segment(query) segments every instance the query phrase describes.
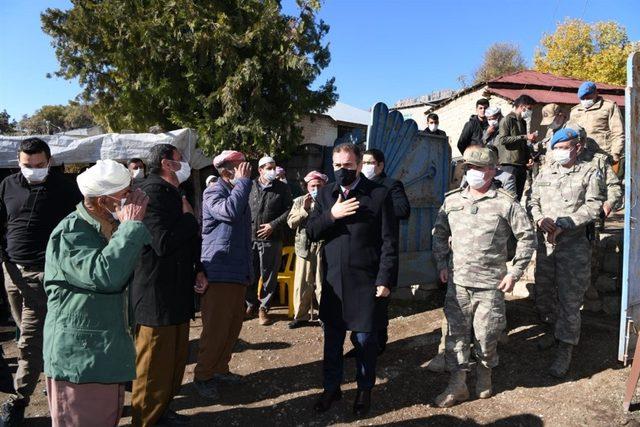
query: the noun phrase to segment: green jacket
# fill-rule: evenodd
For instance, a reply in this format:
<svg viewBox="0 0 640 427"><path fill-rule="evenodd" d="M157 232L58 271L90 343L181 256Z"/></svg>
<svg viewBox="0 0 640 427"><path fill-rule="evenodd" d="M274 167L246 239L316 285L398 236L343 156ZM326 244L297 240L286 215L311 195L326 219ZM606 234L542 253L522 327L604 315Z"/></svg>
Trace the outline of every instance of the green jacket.
<svg viewBox="0 0 640 427"><path fill-rule="evenodd" d="M499 159L499 163L503 165L516 165L525 166L528 162L530 157L527 142L527 132L526 123L522 118L518 118L514 112L510 112L499 122L499 132L496 138L496 145L498 149Z"/></svg>
<svg viewBox="0 0 640 427"><path fill-rule="evenodd" d="M46 251L44 285L47 296L47 312L44 329L44 371L47 377L74 383L122 383L135 378L135 350L128 322L128 297L127 286L143 246L150 243L151 236L141 221L127 221L121 224L108 241L100 232L100 223L89 214L81 202L75 211L62 220L51 234Z"/></svg>

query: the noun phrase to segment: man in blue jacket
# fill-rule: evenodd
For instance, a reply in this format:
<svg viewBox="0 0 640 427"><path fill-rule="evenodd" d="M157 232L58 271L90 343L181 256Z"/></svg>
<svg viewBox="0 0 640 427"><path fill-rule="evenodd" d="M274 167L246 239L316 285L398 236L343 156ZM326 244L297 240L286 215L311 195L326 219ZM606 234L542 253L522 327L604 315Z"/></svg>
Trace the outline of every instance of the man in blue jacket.
<svg viewBox="0 0 640 427"><path fill-rule="evenodd" d="M240 333L245 314L244 303L247 285L250 283L252 274L251 253L251 211L249 205L249 197L252 185L251 177L251 167L241 152L226 150L214 158L214 164L221 178L212 186L206 189L203 196L202 250L201 259L210 285L201 300L201 306L203 330L200 339L194 384L200 396L211 399L219 398L217 383L240 383L241 377L228 371L232 350Z"/></svg>

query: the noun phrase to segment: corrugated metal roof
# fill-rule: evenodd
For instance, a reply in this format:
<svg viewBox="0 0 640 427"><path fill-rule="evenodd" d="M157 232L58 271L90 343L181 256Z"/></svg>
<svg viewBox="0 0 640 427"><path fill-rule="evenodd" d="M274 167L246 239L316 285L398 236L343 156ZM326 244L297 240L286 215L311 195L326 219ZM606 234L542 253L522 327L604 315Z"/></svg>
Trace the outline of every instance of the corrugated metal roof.
<svg viewBox="0 0 640 427"><path fill-rule="evenodd" d="M323 114L330 117L335 121L358 124L365 125L370 125L371 116L370 112L343 103L337 102L333 107L329 108L327 112Z"/></svg>
<svg viewBox="0 0 640 427"><path fill-rule="evenodd" d="M498 77L487 82L490 87L495 84L503 83L512 84L546 86L552 88L557 88L576 89L584 82L582 80L545 73L532 70L526 70ZM624 92L625 87L596 82L599 91L620 91Z"/></svg>
<svg viewBox="0 0 640 427"><path fill-rule="evenodd" d="M538 103L544 104L553 103L574 105L578 103L578 99L576 93L572 92L565 92L541 89L528 89L494 88L488 87L486 92L497 95L512 101L519 96L525 94L530 96ZM615 102L620 106L624 106L624 95L615 95L603 93L602 97Z"/></svg>

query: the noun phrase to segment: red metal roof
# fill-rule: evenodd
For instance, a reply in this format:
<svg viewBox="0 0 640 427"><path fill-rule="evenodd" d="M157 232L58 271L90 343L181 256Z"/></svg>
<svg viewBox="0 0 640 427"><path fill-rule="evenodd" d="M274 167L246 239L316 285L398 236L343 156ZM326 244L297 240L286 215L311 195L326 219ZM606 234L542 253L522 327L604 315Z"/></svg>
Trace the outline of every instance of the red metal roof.
<svg viewBox="0 0 640 427"><path fill-rule="evenodd" d="M527 85L544 86L551 88L559 88L576 89L584 82L582 80L529 70L518 72L501 76L486 82L490 86L501 83ZM624 93L624 86L619 86L596 82L599 91L621 91Z"/></svg>
<svg viewBox="0 0 640 427"><path fill-rule="evenodd" d="M488 87L487 92L494 94L513 101L519 96L525 94L531 96L538 103L544 104L553 103L574 105L578 103L578 98L576 92L564 92L554 91L550 89L521 89L495 88ZM616 95L601 93L603 98L616 102L619 106L623 107L625 99L624 95Z"/></svg>

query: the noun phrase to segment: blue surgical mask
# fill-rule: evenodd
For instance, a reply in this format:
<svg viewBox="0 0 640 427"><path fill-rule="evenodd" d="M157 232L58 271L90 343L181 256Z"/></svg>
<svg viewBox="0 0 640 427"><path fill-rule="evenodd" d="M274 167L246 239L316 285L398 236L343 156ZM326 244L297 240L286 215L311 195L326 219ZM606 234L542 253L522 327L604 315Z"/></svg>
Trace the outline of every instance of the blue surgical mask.
<svg viewBox="0 0 640 427"><path fill-rule="evenodd" d="M315 200L318 194L318 189L316 188L314 188L310 193L313 199Z"/></svg>

